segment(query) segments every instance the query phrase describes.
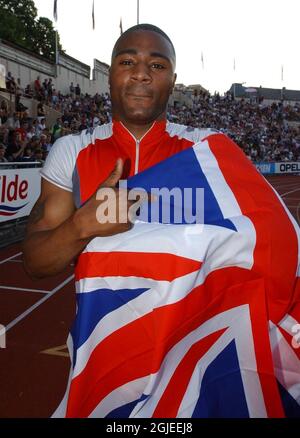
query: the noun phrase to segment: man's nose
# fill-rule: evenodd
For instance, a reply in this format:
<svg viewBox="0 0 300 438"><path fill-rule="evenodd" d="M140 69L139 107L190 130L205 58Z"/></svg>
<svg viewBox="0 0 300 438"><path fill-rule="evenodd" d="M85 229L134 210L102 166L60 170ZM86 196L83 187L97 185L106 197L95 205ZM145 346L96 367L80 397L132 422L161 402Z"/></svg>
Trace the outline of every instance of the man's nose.
<svg viewBox="0 0 300 438"><path fill-rule="evenodd" d="M146 64L142 63L137 63L132 71L132 78L133 80L137 80L143 82L149 82L152 80L150 72L150 69Z"/></svg>

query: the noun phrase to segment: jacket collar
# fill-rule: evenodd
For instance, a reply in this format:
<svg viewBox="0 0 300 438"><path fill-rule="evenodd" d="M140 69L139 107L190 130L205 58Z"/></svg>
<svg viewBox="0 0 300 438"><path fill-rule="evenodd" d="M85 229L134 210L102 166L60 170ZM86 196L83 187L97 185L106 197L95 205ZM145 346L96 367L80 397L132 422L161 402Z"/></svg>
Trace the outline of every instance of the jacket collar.
<svg viewBox="0 0 300 438"><path fill-rule="evenodd" d="M155 121L145 134L139 139L139 143L144 145L145 144L150 144L154 143L160 139L166 131L166 126L167 122L166 119L159 121ZM123 123L119 121L113 120L112 124L113 134L117 142L124 142L127 144L136 144L138 140L124 125Z"/></svg>

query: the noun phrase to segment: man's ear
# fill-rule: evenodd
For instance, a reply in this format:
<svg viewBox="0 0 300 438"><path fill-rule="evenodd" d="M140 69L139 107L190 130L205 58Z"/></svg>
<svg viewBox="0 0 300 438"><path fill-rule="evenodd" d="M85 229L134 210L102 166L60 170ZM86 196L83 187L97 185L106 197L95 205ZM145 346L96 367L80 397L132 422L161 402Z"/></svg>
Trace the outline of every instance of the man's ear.
<svg viewBox="0 0 300 438"><path fill-rule="evenodd" d="M177 75L178 74L174 73L173 81L171 91L171 95L174 89L177 77Z"/></svg>
<svg viewBox="0 0 300 438"><path fill-rule="evenodd" d="M111 78L110 80L111 76L111 67L109 67L108 72L108 86L110 90Z"/></svg>
<svg viewBox="0 0 300 438"><path fill-rule="evenodd" d="M173 86L174 88L175 84L177 78L177 74L175 72L174 75Z"/></svg>

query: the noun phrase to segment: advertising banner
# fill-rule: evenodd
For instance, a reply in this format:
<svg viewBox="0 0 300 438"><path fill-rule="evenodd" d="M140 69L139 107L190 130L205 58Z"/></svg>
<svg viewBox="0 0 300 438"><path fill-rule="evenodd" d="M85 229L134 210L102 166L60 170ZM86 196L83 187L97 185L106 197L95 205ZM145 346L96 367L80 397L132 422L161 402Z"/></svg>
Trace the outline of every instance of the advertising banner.
<svg viewBox="0 0 300 438"><path fill-rule="evenodd" d="M262 162L258 163L254 163L258 171L263 174L273 174L275 170L275 163L265 162Z"/></svg>
<svg viewBox="0 0 300 438"><path fill-rule="evenodd" d="M281 162L279 163L275 163L275 173L300 173L300 162Z"/></svg>
<svg viewBox="0 0 300 438"><path fill-rule="evenodd" d="M41 183L40 168L19 169L0 169L0 223L3 222L21 217L28 216L32 208L40 194L40 187Z"/></svg>

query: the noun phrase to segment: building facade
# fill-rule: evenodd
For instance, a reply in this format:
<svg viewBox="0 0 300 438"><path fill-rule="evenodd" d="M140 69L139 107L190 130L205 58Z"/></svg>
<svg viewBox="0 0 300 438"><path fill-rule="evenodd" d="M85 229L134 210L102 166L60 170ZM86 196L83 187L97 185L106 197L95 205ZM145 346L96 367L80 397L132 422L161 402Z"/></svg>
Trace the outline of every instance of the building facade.
<svg viewBox="0 0 300 438"><path fill-rule="evenodd" d="M66 54L59 53L57 65L34 53L9 42L0 39L0 64L5 67L6 72L10 72L15 79L20 78L21 85L24 89L28 84L32 85L38 75L42 83L45 78L51 78L55 89L63 94L68 94L70 84L72 81L75 87L78 83L82 93L92 95L99 93L105 93L109 91L108 84L108 74L109 66L101 61L94 59L93 72L89 66Z"/></svg>

